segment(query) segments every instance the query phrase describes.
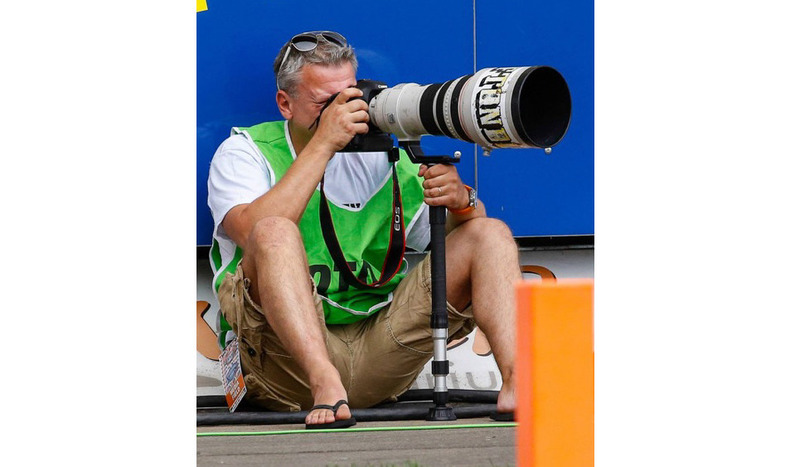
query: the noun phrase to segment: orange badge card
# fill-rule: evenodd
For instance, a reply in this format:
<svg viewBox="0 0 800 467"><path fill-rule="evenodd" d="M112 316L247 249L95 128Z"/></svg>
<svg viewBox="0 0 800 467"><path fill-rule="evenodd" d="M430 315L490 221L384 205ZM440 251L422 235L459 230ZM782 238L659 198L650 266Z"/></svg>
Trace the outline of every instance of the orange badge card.
<svg viewBox="0 0 800 467"><path fill-rule="evenodd" d="M222 373L222 379L225 392L226 401L229 408L230 412L234 412L246 392L246 388L244 383L239 353L238 343L238 339L233 339L224 349L220 357L220 365Z"/></svg>

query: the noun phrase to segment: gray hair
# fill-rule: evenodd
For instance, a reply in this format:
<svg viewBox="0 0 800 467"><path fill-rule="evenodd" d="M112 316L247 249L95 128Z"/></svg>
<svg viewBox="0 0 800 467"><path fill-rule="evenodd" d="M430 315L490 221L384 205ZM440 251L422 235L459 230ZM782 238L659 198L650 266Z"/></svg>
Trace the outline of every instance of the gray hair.
<svg viewBox="0 0 800 467"><path fill-rule="evenodd" d="M273 64L273 70L275 74L278 89L287 91L292 97L296 97L296 87L299 83L302 67L308 64L316 64L326 66L339 65L348 61L356 72L358 64L354 49L349 45L342 47L324 40L320 40L316 47L310 52L299 52L292 47L281 69L281 63L286 52L287 47L291 47L290 43L285 44L280 50Z"/></svg>

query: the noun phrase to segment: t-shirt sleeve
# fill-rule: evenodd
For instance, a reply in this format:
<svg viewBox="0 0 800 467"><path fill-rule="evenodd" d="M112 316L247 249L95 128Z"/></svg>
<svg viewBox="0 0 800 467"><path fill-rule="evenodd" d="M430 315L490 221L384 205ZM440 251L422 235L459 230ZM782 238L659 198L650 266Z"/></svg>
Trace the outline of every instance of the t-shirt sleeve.
<svg viewBox="0 0 800 467"><path fill-rule="evenodd" d="M249 203L265 193L270 189L273 183L273 178L267 162L258 149L242 135L238 134L229 137L220 145L213 157L209 168L208 189L208 203L214 222L214 230L220 229L221 222L230 209L238 205Z"/></svg>

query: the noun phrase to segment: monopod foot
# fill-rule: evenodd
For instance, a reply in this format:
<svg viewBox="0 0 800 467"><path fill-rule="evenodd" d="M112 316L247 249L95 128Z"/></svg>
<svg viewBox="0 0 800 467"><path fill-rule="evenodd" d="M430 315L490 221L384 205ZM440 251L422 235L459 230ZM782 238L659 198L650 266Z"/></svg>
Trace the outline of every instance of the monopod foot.
<svg viewBox="0 0 800 467"><path fill-rule="evenodd" d="M426 421L445 421L456 420L457 418L452 408L447 406L436 406L430 408Z"/></svg>

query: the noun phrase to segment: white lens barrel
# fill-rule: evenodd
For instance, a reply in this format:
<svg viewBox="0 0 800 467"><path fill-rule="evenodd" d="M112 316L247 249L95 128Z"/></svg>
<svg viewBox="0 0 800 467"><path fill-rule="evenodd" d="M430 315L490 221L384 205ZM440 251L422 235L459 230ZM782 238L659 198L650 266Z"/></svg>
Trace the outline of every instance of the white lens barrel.
<svg viewBox="0 0 800 467"><path fill-rule="evenodd" d="M530 67L501 67L487 68L451 81L421 86L414 83L405 83L384 90L370 101L370 120L383 131L396 134L399 140L417 140L425 134L442 135L476 143L485 148L551 147L560 141L566 132L571 118L571 99L566 81L554 68L543 66Z"/></svg>
<svg viewBox="0 0 800 467"><path fill-rule="evenodd" d="M424 88L415 83L403 83L382 91L369 102L369 109L370 121L384 132L395 134L399 140L410 140L419 139L419 135L427 133L420 119L418 102Z"/></svg>

